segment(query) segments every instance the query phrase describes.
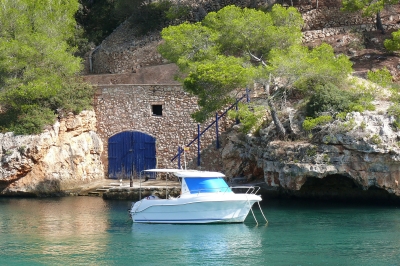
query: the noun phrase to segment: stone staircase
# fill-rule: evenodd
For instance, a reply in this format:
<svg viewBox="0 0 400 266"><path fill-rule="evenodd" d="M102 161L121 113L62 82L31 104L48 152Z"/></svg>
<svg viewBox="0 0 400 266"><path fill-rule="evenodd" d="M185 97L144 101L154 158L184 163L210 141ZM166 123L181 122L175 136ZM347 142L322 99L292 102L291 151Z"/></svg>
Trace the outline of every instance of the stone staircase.
<svg viewBox="0 0 400 266"><path fill-rule="evenodd" d="M104 193L108 192L111 188L128 187L129 187L129 182L124 182L120 181L122 182L113 182L108 185L104 185L100 187L90 191L86 194L89 196L93 196L102 197Z"/></svg>

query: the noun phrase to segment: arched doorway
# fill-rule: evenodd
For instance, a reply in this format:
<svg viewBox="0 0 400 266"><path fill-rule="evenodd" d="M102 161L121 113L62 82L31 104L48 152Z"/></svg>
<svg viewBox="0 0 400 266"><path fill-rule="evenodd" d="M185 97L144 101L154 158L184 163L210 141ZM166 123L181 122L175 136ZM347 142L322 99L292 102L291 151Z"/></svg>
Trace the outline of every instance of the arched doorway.
<svg viewBox="0 0 400 266"><path fill-rule="evenodd" d="M156 139L148 134L136 131L124 131L109 138L108 143L108 174L109 178L120 179L134 177L138 176L141 171L147 169L156 168Z"/></svg>

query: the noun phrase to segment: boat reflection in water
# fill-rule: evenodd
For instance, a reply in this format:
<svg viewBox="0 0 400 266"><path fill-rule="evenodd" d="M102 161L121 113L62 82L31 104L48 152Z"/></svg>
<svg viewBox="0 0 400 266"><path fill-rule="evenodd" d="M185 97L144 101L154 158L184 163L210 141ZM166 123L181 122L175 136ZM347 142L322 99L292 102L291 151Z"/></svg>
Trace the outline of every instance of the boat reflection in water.
<svg viewBox="0 0 400 266"><path fill-rule="evenodd" d="M155 196L150 196L142 199L132 205L130 212L133 221L137 223L187 223L191 224L208 223L238 223L243 222L249 213L254 203L258 203L262 200L260 196L256 194L259 188L255 187L238 187L232 188L228 186L224 179L225 175L218 172L172 169L151 169L144 172L169 173L175 175L181 182L181 195L176 198L170 197L166 199L161 199ZM236 193L232 191L236 188L244 189L244 193Z"/></svg>

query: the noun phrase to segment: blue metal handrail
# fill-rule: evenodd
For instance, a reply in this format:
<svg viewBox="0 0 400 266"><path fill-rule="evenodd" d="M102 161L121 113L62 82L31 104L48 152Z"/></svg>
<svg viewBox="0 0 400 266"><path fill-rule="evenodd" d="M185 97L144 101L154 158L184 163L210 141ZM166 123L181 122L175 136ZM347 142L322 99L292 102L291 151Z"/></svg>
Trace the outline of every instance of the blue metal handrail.
<svg viewBox="0 0 400 266"><path fill-rule="evenodd" d="M217 148L219 148L218 137L218 120L227 114L228 111L235 107L237 108L238 103L245 98L248 103L250 101L249 92L249 91L246 87L246 94L244 94L241 98L237 99L235 103L225 110L222 114L218 116L218 113L216 113L216 119L211 123L202 131L200 133L200 124L198 124L198 133L196 137L184 147L190 147L197 139L198 143L198 165L200 165L200 137L211 127L215 124L216 124L217 144ZM174 156L171 160L171 162L174 161L178 156L180 160L180 155L185 152L184 150L179 147L178 148L178 154ZM180 169L180 161L179 159L178 166Z"/></svg>

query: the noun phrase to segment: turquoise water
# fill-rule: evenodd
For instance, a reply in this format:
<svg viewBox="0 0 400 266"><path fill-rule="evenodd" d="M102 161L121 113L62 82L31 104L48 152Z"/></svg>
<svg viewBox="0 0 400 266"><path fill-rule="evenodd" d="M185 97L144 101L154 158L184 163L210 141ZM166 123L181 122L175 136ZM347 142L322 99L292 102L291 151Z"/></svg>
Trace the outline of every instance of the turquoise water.
<svg viewBox="0 0 400 266"><path fill-rule="evenodd" d="M57 199L0 199L0 265L400 265L400 211L399 207L351 206L322 203L279 201L264 202L263 210L269 221L268 226L256 225L251 214L244 224L190 225L132 224L127 211L131 203L126 201L106 201L96 197L69 197ZM263 221L259 211L255 211L258 220Z"/></svg>

